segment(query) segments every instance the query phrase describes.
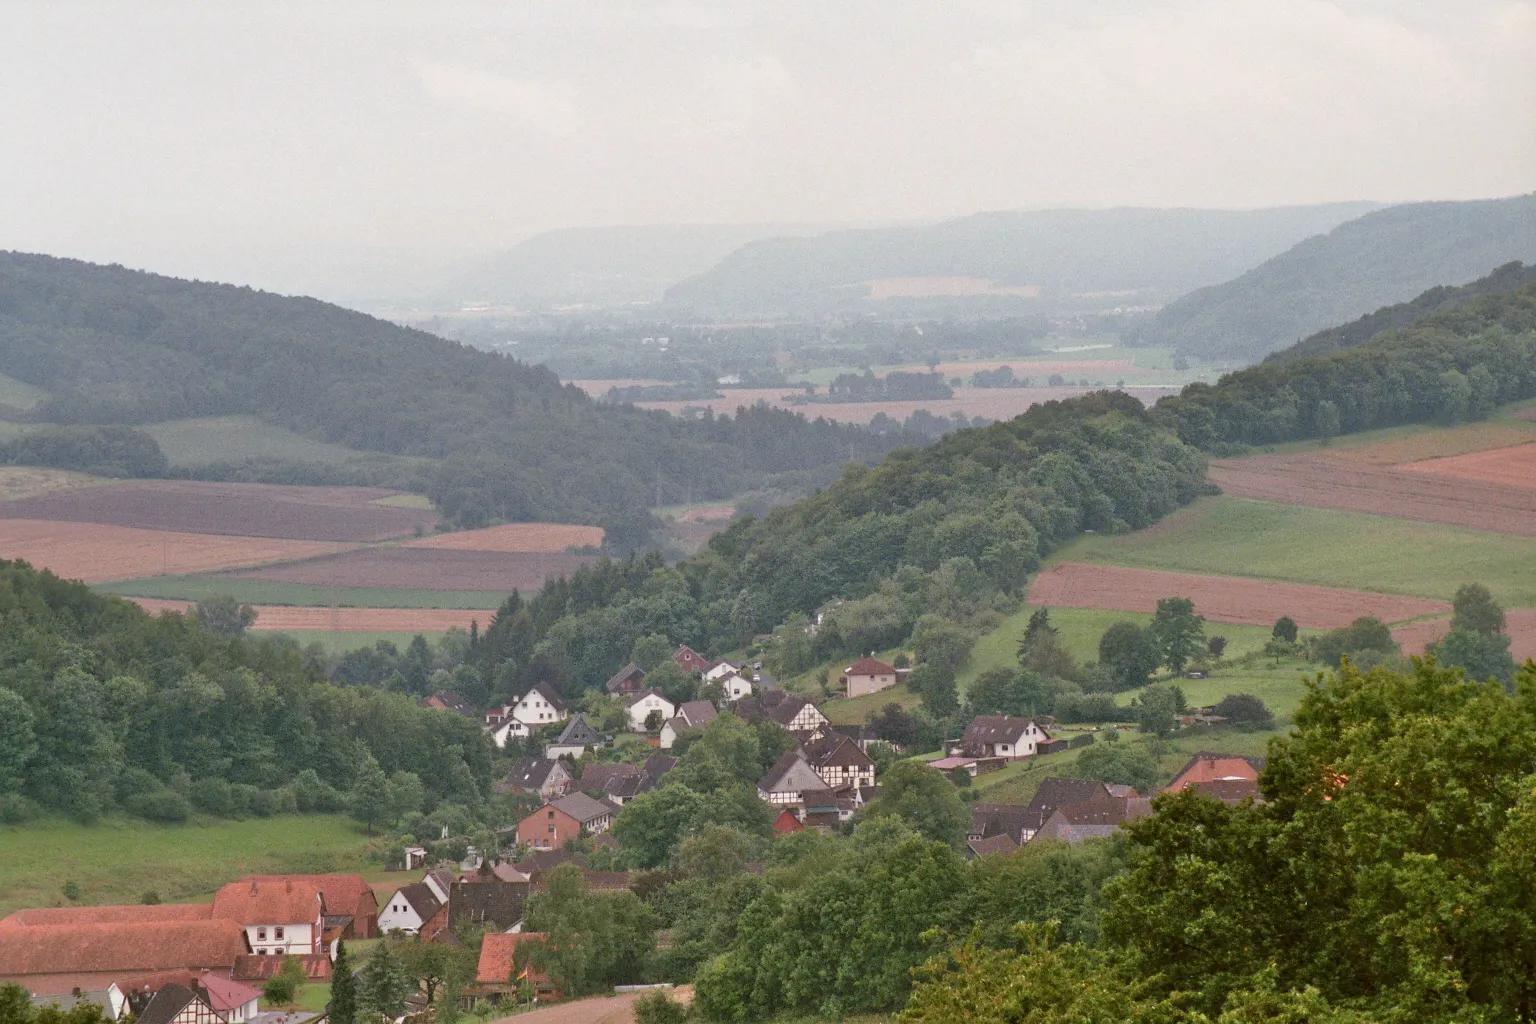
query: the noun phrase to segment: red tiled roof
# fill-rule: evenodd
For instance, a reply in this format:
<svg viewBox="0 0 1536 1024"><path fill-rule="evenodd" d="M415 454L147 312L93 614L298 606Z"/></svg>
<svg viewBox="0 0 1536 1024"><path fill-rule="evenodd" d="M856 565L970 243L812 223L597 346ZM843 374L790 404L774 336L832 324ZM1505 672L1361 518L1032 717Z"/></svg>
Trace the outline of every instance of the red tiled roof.
<svg viewBox="0 0 1536 1024"><path fill-rule="evenodd" d="M1240 779L1255 780L1263 767L1263 758L1198 752L1164 791L1177 792L1190 785L1210 782L1223 779Z"/></svg>
<svg viewBox="0 0 1536 1024"><path fill-rule="evenodd" d="M0 926L11 924L26 926L163 922L201 920L212 920L212 904L162 904L158 905L119 905L26 909L17 911L0 921Z"/></svg>
<svg viewBox="0 0 1536 1024"><path fill-rule="evenodd" d="M229 969L249 948L242 927L228 919L170 922L96 923L24 926L9 924L0 927L0 976L89 972L149 972L187 968Z"/></svg>
<svg viewBox="0 0 1536 1024"><path fill-rule="evenodd" d="M896 672L895 668L871 657L866 656L860 659L851 666L845 669L845 675L892 675Z"/></svg>
<svg viewBox="0 0 1536 1024"><path fill-rule="evenodd" d="M476 982L480 984L498 984L510 982L516 946L523 941L539 941L545 938L544 933L508 933L490 932L483 937L478 964Z"/></svg>
<svg viewBox="0 0 1536 1024"><path fill-rule="evenodd" d="M198 976L197 982L206 992L208 1001L215 1010L223 1012L239 1007L259 998L261 994L258 990L240 982L208 972Z"/></svg>
<svg viewBox="0 0 1536 1024"><path fill-rule="evenodd" d="M322 914L322 903L319 889L312 884L286 876L251 876L223 886L216 894L213 905L213 916L217 919L232 921L243 925L262 924L292 924L313 922Z"/></svg>
<svg viewBox="0 0 1536 1024"><path fill-rule="evenodd" d="M264 981L273 977L280 969L285 959L297 959L304 967L309 981L326 981L332 978L332 965L328 955L322 954L292 954L288 956L278 955L244 954L236 958L231 977L238 981Z"/></svg>
<svg viewBox="0 0 1536 1024"><path fill-rule="evenodd" d="M282 882L289 881L306 884L318 889L325 901L325 910L327 915L361 918L378 914L377 897L372 887L360 874L290 874L286 875L263 875L243 876L240 881Z"/></svg>

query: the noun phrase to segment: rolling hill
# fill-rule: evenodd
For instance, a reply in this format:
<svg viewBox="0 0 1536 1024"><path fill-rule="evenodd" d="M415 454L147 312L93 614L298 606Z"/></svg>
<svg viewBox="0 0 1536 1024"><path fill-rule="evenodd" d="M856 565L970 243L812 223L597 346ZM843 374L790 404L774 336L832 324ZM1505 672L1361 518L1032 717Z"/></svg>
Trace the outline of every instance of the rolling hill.
<svg viewBox="0 0 1536 1024"><path fill-rule="evenodd" d="M1186 354L1210 359L1252 362L1324 328L1350 321L1380 307L1403 302L1437 286L1470 282L1513 260L1536 261L1536 194L1503 199L1409 204L1371 212L1297 244L1233 280L1194 291L1163 308L1143 335L1143 341L1173 346Z"/></svg>
<svg viewBox="0 0 1536 1024"><path fill-rule="evenodd" d="M836 231L812 237L763 239L743 246L708 271L674 285L666 291L666 305L707 315L801 314L828 310L999 309L1064 310L1159 304L1195 288L1238 274L1302 239L1374 208L1372 203L1349 203L1244 211L1135 208L984 213L931 225Z"/></svg>

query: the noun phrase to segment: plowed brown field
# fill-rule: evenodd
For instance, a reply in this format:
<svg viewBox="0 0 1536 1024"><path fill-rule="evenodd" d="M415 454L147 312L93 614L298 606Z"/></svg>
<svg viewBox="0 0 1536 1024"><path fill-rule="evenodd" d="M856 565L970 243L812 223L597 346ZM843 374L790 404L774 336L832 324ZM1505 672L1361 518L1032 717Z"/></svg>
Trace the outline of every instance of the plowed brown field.
<svg viewBox="0 0 1536 1024"><path fill-rule="evenodd" d="M347 487L318 487L158 480L121 482L54 493L0 503L0 519L25 519L92 523L151 530L319 541L373 542L405 536L435 526L439 517L432 511L371 504L376 499L401 493L383 488Z"/></svg>
<svg viewBox="0 0 1536 1024"><path fill-rule="evenodd" d="M1536 487L1458 479L1438 474L1349 462L1324 454L1262 456L1233 460L1211 461L1208 477L1230 495L1282 503L1359 512L1434 522L1524 536L1536 536Z"/></svg>
<svg viewBox="0 0 1536 1024"><path fill-rule="evenodd" d="M453 628L468 629L472 621L487 626L495 613L495 609L479 610L369 608L341 608L259 605L254 607L258 614L252 629L258 631L309 631L441 633ZM166 611L189 613L193 607L193 602L145 598L128 598L153 614Z"/></svg>
<svg viewBox="0 0 1536 1024"><path fill-rule="evenodd" d="M1400 470L1433 474L1444 477L1489 483L1536 491L1536 442L1513 447L1469 453L1452 457L1431 459L1399 465Z"/></svg>
<svg viewBox="0 0 1536 1024"><path fill-rule="evenodd" d="M1536 425L1495 421L1474 423L1452 428L1428 430L1364 444L1355 444L1334 448L1328 453L1331 457L1348 461L1390 466L1515 446L1536 442Z"/></svg>
<svg viewBox="0 0 1536 1024"><path fill-rule="evenodd" d="M1064 562L1038 575L1027 596L1031 605L1106 609L1150 613L1155 611L1157 599L1177 596L1192 599L1197 613L1212 621L1269 626L1283 615L1288 615L1304 628L1331 629L1347 625L1360 616L1372 616L1390 622L1450 612L1445 602L1303 585Z"/></svg>
<svg viewBox="0 0 1536 1024"><path fill-rule="evenodd" d="M1035 404L1077 396L1097 389L1092 387L1064 386L994 389L964 387L955 389L953 399L876 402L814 403L795 405L785 400L793 389L735 389L726 391L724 399L636 403L642 408L662 410L678 415L686 407L712 408L717 414L731 415L739 407L749 407L757 401L804 414L809 419L823 418L839 422L866 424L881 412L897 420L903 420L919 409L948 417L959 411L968 417L980 416L994 420L1007 420L1022 414ZM1172 386L1129 386L1123 389L1149 406L1165 395L1178 392L1179 388Z"/></svg>
<svg viewBox="0 0 1536 1024"><path fill-rule="evenodd" d="M595 560L595 556L554 553L517 553L419 548L400 546L350 550L337 554L221 573L223 577L340 587L502 591L537 589L549 577L571 575L576 569Z"/></svg>
<svg viewBox="0 0 1536 1024"><path fill-rule="evenodd" d="M1536 609L1525 609L1506 612L1506 631L1511 638L1511 653L1518 664L1529 658L1536 658ZM1442 638L1449 629L1450 622L1448 618L1438 619L1407 624L1392 630L1393 636L1401 646L1404 653L1413 654L1422 653L1427 643Z"/></svg>
<svg viewBox="0 0 1536 1024"><path fill-rule="evenodd" d="M173 573L193 573L345 551L349 546L337 543L140 529L83 522L0 519L0 557L26 560L37 568L46 568L65 578L101 582Z"/></svg>
<svg viewBox="0 0 1536 1024"><path fill-rule="evenodd" d="M408 542L403 546L415 548L516 553L544 553L561 552L570 547L596 547L602 544L605 534L601 527L550 523L513 523L477 530L443 534Z"/></svg>

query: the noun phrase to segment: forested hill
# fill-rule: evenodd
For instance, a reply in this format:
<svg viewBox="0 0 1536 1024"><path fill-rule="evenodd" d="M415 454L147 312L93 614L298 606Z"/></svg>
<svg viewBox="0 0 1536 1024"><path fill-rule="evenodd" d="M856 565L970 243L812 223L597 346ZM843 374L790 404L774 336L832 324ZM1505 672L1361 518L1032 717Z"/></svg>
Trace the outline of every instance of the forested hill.
<svg viewBox="0 0 1536 1024"><path fill-rule="evenodd" d="M739 417L687 423L664 414L598 404L548 371L322 302L37 255L0 252L0 372L49 393L28 417L63 424L135 424L221 414L249 414L318 439L358 449L434 459L424 484L445 513L469 526L490 518L587 522L605 526L620 544L643 539L656 493L712 498L761 483L763 475L871 459L917 438L819 422L777 410L753 409Z"/></svg>
<svg viewBox="0 0 1536 1024"><path fill-rule="evenodd" d="M1143 334L1144 341L1173 346L1184 353L1205 358L1252 362L1325 328L1347 322L1389 304L1404 302L1435 286L1472 281L1513 260L1536 263L1536 194L1495 200L1409 204L1372 212L1304 241L1231 281L1197 290L1167 305Z"/></svg>
<svg viewBox="0 0 1536 1024"><path fill-rule="evenodd" d="M674 285L665 295L668 305L713 315L796 315L833 310L883 311L1004 308L1054 311L1163 303L1190 290L1234 276L1308 236L1329 229L1373 207L1368 203L1354 203L1241 211L1134 208L983 213L931 225L836 231L814 237L765 239L742 247L709 271ZM913 282L902 283L888 295L870 288L873 281L910 278L939 279L912 290ZM972 279L968 287L947 296L943 279ZM974 292L977 282L995 282L995 291Z"/></svg>
<svg viewBox="0 0 1536 1024"><path fill-rule="evenodd" d="M1364 343L1387 331L1411 326L1434 314L1439 322L1446 322L1446 315L1463 308L1480 296L1514 292L1536 281L1536 265L1527 266L1515 261L1498 268L1487 276L1462 286L1437 286L1406 302L1384 307L1355 321L1319 332L1291 347L1268 355L1264 362L1286 362L1305 357L1326 355ZM1466 314L1482 325L1498 320L1499 308L1487 304L1482 304Z"/></svg>

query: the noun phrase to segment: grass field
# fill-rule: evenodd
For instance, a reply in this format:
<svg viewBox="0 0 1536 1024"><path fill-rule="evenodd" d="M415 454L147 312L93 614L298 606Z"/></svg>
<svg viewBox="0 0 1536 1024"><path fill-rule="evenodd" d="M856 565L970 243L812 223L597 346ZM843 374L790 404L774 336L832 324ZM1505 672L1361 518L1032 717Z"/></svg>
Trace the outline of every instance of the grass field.
<svg viewBox="0 0 1536 1024"><path fill-rule="evenodd" d="M18 409L30 409L46 398L48 392L0 373L0 405L6 405Z"/></svg>
<svg viewBox="0 0 1536 1024"><path fill-rule="evenodd" d="M1315 439L1265 446L1259 451L1280 454L1328 451L1345 458L1358 458L1384 465L1480 450L1490 447L1521 443L1531 433L1536 433L1536 424L1516 418L1516 414L1533 406L1530 400L1502 406L1487 420L1450 428L1434 424L1419 423L1348 434L1326 442Z"/></svg>
<svg viewBox="0 0 1536 1024"><path fill-rule="evenodd" d="M476 609L498 606L509 595L501 591L443 591L377 588L338 588L270 581L171 575L99 584L93 589L122 596L149 597L197 601L218 595L231 596L244 603L314 607L411 608Z"/></svg>
<svg viewBox="0 0 1536 1024"><path fill-rule="evenodd" d="M0 419L0 443L10 442L25 433L27 428L24 425Z"/></svg>
<svg viewBox="0 0 1536 1024"><path fill-rule="evenodd" d="M363 458L379 459L388 457L313 440L282 428L265 423L252 416L224 416L160 422L140 428L153 436L173 466L190 466L225 461L236 462L254 458L270 458L292 461L337 464Z"/></svg>
<svg viewBox="0 0 1536 1024"><path fill-rule="evenodd" d="M1202 499L1148 529L1117 537L1095 536L1083 538L1057 552L1052 561L1078 561L1292 582L1449 600L1460 583L1482 581L1508 608L1536 607L1536 544L1527 538L1402 519L1225 497Z"/></svg>
<svg viewBox="0 0 1536 1024"><path fill-rule="evenodd" d="M107 819L90 827L53 819L18 827L0 826L0 916L22 907L64 906L68 902L60 890L70 880L81 888L81 904L138 903L145 892L155 891L164 902L206 899L221 885L248 873L322 872L373 867L367 852L369 841L354 824L341 816L293 815L264 819L164 826L131 819Z"/></svg>

